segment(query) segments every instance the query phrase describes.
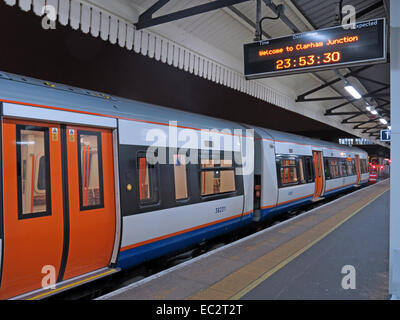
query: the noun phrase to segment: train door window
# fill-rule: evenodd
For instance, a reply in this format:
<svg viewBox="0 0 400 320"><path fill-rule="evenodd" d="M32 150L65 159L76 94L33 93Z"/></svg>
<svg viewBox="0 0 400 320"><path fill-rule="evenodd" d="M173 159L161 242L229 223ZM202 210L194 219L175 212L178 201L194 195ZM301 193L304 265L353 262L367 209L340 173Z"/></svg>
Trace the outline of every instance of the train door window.
<svg viewBox="0 0 400 320"><path fill-rule="evenodd" d="M357 175L357 170L355 161L353 158L352 163L352 169L353 175Z"/></svg>
<svg viewBox="0 0 400 320"><path fill-rule="evenodd" d="M49 147L49 133L48 128L41 127L17 125L16 129L17 159L17 175L18 197L18 215L19 219L23 219L51 215L50 184L50 170Z"/></svg>
<svg viewBox="0 0 400 320"><path fill-rule="evenodd" d="M156 170L156 166L149 163L146 157L145 153L139 155L137 161L138 165L139 191L139 198L140 204L145 205L153 204L158 203L158 188L156 188L157 178Z"/></svg>
<svg viewBox="0 0 400 320"><path fill-rule="evenodd" d="M298 173L297 169L296 160L294 159L280 159L279 164L280 162L280 178L281 186L283 187L298 184L299 179L298 178Z"/></svg>
<svg viewBox="0 0 400 320"><path fill-rule="evenodd" d="M365 172L365 164L364 159L360 159L360 170L361 174L364 174Z"/></svg>
<svg viewBox="0 0 400 320"><path fill-rule="evenodd" d="M321 170L322 172L321 168L321 164L319 160L320 159L317 159L317 163L318 177L321 177Z"/></svg>
<svg viewBox="0 0 400 320"><path fill-rule="evenodd" d="M341 175L339 167L339 160L332 158L331 158L328 160L329 174L330 179L335 179L340 177Z"/></svg>
<svg viewBox="0 0 400 320"><path fill-rule="evenodd" d="M329 163L329 159L324 159L325 166L324 164L325 172L325 177L327 180L331 179L331 175Z"/></svg>
<svg viewBox="0 0 400 320"><path fill-rule="evenodd" d="M236 191L235 175L235 171L232 159L220 159L220 155L219 151L218 153L213 153L211 157L207 157L203 158L203 154L201 160L201 195L206 196L219 194L232 192Z"/></svg>
<svg viewBox="0 0 400 320"><path fill-rule="evenodd" d="M174 164L174 171L175 193L175 199L178 200L183 200L188 198L187 179L186 159L186 155L175 154L174 156L173 154Z"/></svg>
<svg viewBox="0 0 400 320"><path fill-rule="evenodd" d="M368 173L368 169L367 160L365 159L361 159L360 161L361 167L361 171L363 174Z"/></svg>
<svg viewBox="0 0 400 320"><path fill-rule="evenodd" d="M103 186L102 165L101 136L100 132L78 131L78 158L79 170L80 192L80 205L81 211L95 209L104 207Z"/></svg>
<svg viewBox="0 0 400 320"><path fill-rule="evenodd" d="M39 163L37 187L38 190L45 190L46 188L46 160L44 156L43 156L41 157L40 158Z"/></svg>
<svg viewBox="0 0 400 320"><path fill-rule="evenodd" d="M340 159L339 162L339 166L340 176L342 177L346 177L347 175L346 164L346 160L344 159Z"/></svg>
<svg viewBox="0 0 400 320"><path fill-rule="evenodd" d="M347 174L348 176L355 175L355 171L353 167L354 165L354 161L352 160L348 161L348 159L346 163L347 167Z"/></svg>
<svg viewBox="0 0 400 320"><path fill-rule="evenodd" d="M313 158L311 157L304 157L304 161L305 177L307 183L311 183L314 182L315 177L314 176L313 162Z"/></svg>
<svg viewBox="0 0 400 320"><path fill-rule="evenodd" d="M299 166L299 177L300 183L304 184L306 183L305 176L304 164L304 160L303 158L299 158L298 160Z"/></svg>

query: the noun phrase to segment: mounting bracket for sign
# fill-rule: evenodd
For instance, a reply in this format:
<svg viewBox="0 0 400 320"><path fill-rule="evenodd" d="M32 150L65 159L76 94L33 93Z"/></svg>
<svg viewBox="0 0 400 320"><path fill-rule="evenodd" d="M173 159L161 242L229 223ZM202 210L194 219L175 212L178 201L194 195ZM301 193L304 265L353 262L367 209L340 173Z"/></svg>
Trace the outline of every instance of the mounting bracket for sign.
<svg viewBox="0 0 400 320"><path fill-rule="evenodd" d="M215 0L209 3L204 4L185 9L157 17L152 18L154 14L166 5L171 0L159 0L152 6L142 14L140 16L138 21L135 25L137 30L146 28L174 21L199 14L208 12L230 6L249 1L251 0Z"/></svg>

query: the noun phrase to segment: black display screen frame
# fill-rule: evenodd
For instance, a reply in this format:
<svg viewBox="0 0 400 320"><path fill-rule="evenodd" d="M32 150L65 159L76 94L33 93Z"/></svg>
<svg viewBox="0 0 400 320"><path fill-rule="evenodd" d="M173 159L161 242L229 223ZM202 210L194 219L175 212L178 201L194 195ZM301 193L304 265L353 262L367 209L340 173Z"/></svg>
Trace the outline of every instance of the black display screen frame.
<svg viewBox="0 0 400 320"><path fill-rule="evenodd" d="M332 69L387 62L386 18L381 18L356 23L356 29L345 29L341 26L332 27L293 35L256 42L244 45L244 67L246 80L293 74L319 71L321 70ZM340 52L340 58L338 62L324 63L329 59L323 54ZM308 63L307 57L314 55L314 64L303 66L299 66L299 61L300 57L305 57ZM283 60L285 63L285 59L290 59L290 63L285 64L285 66L291 65L290 67L277 70L277 60ZM350 42L339 44L327 45L329 40L343 39L345 36ZM313 47L306 49L297 50L297 45L305 45L313 43ZM278 53L260 56L260 51L272 52L268 50L277 50ZM285 50L289 46L294 47L292 52ZM351 41L354 37L358 37L356 41ZM304 59L300 62L304 65ZM321 44L322 42L322 46L316 47Z"/></svg>

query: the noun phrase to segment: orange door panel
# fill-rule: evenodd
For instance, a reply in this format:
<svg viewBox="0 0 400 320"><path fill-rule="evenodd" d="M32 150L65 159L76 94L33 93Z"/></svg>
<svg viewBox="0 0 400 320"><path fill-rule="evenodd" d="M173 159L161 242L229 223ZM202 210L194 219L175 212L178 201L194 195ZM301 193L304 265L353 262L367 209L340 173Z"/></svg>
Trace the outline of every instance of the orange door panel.
<svg viewBox="0 0 400 320"><path fill-rule="evenodd" d="M57 125L41 123L9 120L4 120L2 129L3 139L3 187L4 193L4 255L2 279L0 290L0 299L6 299L30 291L41 288L43 279L49 270L56 280L59 272L63 247L63 210L61 160L60 127Z"/></svg>
<svg viewBox="0 0 400 320"><path fill-rule="evenodd" d="M359 155L356 155L355 157L356 169L357 175L357 179L356 184L359 184L360 180L360 162Z"/></svg>
<svg viewBox="0 0 400 320"><path fill-rule="evenodd" d="M69 250L64 279L68 279L103 267L107 266L111 259L115 233L115 202L114 187L113 144L112 132L108 130L69 126L66 131L67 143L68 165L70 234Z"/></svg>
<svg viewBox="0 0 400 320"><path fill-rule="evenodd" d="M325 175L323 167L323 161L322 152L319 152L318 154L318 158L320 169L321 176L320 177L320 184L319 197L323 194L325 185Z"/></svg>
<svg viewBox="0 0 400 320"><path fill-rule="evenodd" d="M323 170L322 165L322 152L317 151L313 151L314 170L315 172L315 190L313 198L318 199L322 194L324 186Z"/></svg>

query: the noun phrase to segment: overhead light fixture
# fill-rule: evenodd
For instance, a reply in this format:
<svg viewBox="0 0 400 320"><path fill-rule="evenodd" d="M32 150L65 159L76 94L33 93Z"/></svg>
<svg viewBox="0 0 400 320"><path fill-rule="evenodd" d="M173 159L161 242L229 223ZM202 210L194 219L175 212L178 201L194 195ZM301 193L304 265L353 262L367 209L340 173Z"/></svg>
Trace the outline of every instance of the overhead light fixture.
<svg viewBox="0 0 400 320"><path fill-rule="evenodd" d="M376 110L372 110L371 113L374 115L378 115L378 112Z"/></svg>
<svg viewBox="0 0 400 320"><path fill-rule="evenodd" d="M350 86L349 84L345 86L346 91L347 91L356 99L361 99L362 97L360 93L351 85Z"/></svg>
<svg viewBox="0 0 400 320"><path fill-rule="evenodd" d="M382 118L379 119L379 120L382 124L386 125L388 123L386 119Z"/></svg>

